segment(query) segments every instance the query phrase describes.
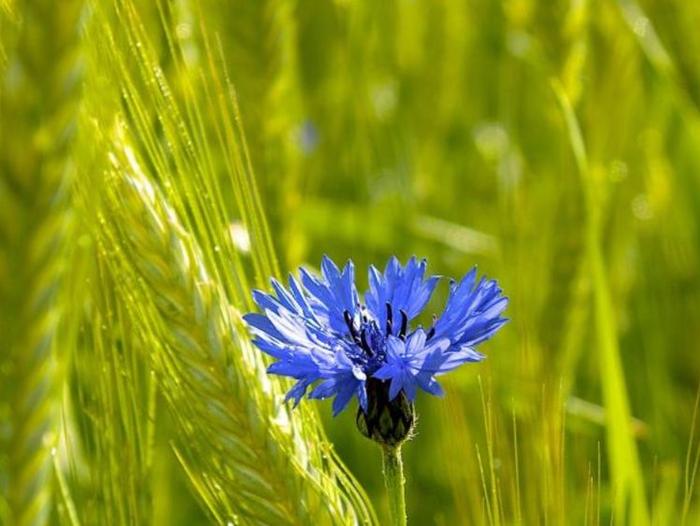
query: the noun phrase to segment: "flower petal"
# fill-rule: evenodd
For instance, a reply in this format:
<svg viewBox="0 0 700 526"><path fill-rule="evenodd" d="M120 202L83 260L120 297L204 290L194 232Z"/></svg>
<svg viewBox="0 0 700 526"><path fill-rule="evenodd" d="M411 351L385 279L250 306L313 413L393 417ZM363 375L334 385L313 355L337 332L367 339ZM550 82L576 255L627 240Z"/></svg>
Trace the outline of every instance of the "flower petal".
<svg viewBox="0 0 700 526"><path fill-rule="evenodd" d="M500 316L507 306L508 299L502 296L502 292L495 280L487 280L483 277L476 286L476 269L474 268L457 284L452 286L449 298L443 312L434 325L434 338L449 338L453 350L458 350L464 346L472 346L482 342L491 337L507 320Z"/></svg>
<svg viewBox="0 0 700 526"><path fill-rule="evenodd" d="M425 260L418 261L415 257L410 258L403 268L396 257L392 257L387 264L383 275L372 265L369 270L369 289L365 296L367 307L382 329L387 326L387 304L391 305L392 318L391 320L395 334L402 323L402 311L406 314L407 320L410 321L422 312L429 300L440 278L434 276L424 279L427 264Z"/></svg>

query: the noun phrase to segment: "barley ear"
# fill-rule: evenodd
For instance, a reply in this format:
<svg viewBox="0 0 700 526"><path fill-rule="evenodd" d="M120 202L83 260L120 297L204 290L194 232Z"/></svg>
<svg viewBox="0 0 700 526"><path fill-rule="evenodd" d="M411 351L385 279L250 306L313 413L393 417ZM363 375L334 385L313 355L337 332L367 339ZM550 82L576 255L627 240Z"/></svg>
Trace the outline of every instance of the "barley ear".
<svg viewBox="0 0 700 526"><path fill-rule="evenodd" d="M3 346L0 358L0 419L6 427L0 435L0 479L2 486L0 501L0 522L19 526L46 524L50 516L53 489L51 452L56 440L66 348L61 342L63 314L66 306L61 294L69 240L69 184L74 170L70 158L79 88L78 31L82 1L67 0L58 10L54 1L39 1L2 5L0 66L4 72L0 89L0 128L3 132L0 153L0 330Z"/></svg>
<svg viewBox="0 0 700 526"><path fill-rule="evenodd" d="M195 239L182 226L175 211L166 203L161 192L145 176L128 144L116 143L111 156L112 166L106 176L106 199L97 234L106 265L118 281L118 289L131 315L131 323L141 331L169 410L178 425L178 435L172 439L174 449L203 504L217 522L236 521L254 524L352 524L372 521L368 507L358 506L358 494L342 488L349 483L331 455L317 453L324 440L310 414L291 415L281 399L282 385L266 376L260 354L250 345L238 312L227 300L215 277L210 275Z"/></svg>

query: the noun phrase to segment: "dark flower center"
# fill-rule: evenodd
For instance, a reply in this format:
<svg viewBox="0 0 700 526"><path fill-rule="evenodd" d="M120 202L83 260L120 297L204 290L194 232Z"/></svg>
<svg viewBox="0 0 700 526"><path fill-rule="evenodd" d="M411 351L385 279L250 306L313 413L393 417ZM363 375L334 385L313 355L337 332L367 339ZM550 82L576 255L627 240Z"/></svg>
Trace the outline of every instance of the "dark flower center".
<svg viewBox="0 0 700 526"><path fill-rule="evenodd" d="M369 320L363 313L363 319L359 331L355 326L354 321L348 310L344 310L344 319L350 332L350 335L354 343L360 347L369 357L373 357L374 353L368 340Z"/></svg>
<svg viewBox="0 0 700 526"><path fill-rule="evenodd" d="M391 305L388 301L386 304L386 336L392 335L393 331L393 310ZM400 309L401 323L399 331L397 336L402 339L405 339L408 326L408 316L404 309Z"/></svg>
<svg viewBox="0 0 700 526"><path fill-rule="evenodd" d="M381 334L375 320L370 320L366 313L366 307L363 305L359 305L361 315L360 328L356 327L354 318L347 309L343 313L344 320L348 328L350 337L355 344L361 348L368 357L373 357L376 353L372 346L376 344L374 336ZM386 302L386 323L385 332L383 336L386 337L393 334L393 310L391 304ZM406 337L408 328L408 315L404 309L400 309L401 322L398 333L395 335L404 341Z"/></svg>

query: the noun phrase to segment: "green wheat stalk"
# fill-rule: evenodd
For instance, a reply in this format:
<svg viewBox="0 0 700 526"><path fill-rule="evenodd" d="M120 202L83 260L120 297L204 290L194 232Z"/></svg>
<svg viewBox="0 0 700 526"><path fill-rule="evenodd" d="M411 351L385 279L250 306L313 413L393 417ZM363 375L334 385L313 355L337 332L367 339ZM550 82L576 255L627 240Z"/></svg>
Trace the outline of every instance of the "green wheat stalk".
<svg viewBox="0 0 700 526"><path fill-rule="evenodd" d="M298 39L297 0L263 0L255 2L233 0L228 6L237 16L225 17L218 16L221 6L218 2L207 0L197 4L195 16L209 21L209 27L217 33L228 70L241 100L242 121L255 165L259 173L280 174L285 176L263 181L263 190L269 203L268 212L274 224L279 224L279 236L286 250L280 255L291 267L303 257L304 245L300 238L299 209L302 204L298 191L306 176L302 169L302 148L299 144L306 112L300 86L300 68L297 45Z"/></svg>
<svg viewBox="0 0 700 526"><path fill-rule="evenodd" d="M79 463L85 473L70 472L78 489L75 493L84 492L101 505L82 509L76 516L85 524L140 524L155 523L153 499L155 494L165 498L154 485L161 482L153 474L155 430L157 413L156 388L148 353L143 353L144 345L137 330L129 324L128 314L116 294L116 287L105 264L99 260L89 262L94 268L88 282L97 285L90 291L86 305L86 318L82 324L71 374L73 412L79 415L74 419L64 418L64 424L67 443L66 452L74 467ZM86 259L96 259L92 246L81 255ZM67 517L65 522L74 526L77 519ZM65 470L58 466L58 474Z"/></svg>
<svg viewBox="0 0 700 526"><path fill-rule="evenodd" d="M107 322L110 330L124 331L124 326L138 333L145 362L152 366L177 431L172 446L202 504L215 520L248 523L302 523L312 517L322 523L370 523L375 519L365 497L344 470L325 439L314 410L303 408L291 415L281 403L284 387L280 381L267 379L262 355L251 347L234 306L249 310L251 288L247 276L251 262L258 284L278 273L242 132L235 94L216 58L218 43L205 34L203 39L204 69L190 70L167 24L167 10L160 9L174 75L183 80L174 91L165 72L156 61L140 13L132 2L118 0L110 9L96 3L86 37L91 44L87 69L101 74L89 75L84 126L87 146L95 153L92 165L77 182L85 215L96 243L98 257L109 275L98 286L115 288L120 310L129 313L125 320ZM245 262L229 236L230 208L223 197L232 196L238 213L251 235L251 260ZM98 205L93 190L101 187L103 201Z"/></svg>
<svg viewBox="0 0 700 526"><path fill-rule="evenodd" d="M108 178L108 209L98 223L102 225L100 236L113 276L124 276L131 272L138 276L147 292L139 302L129 302L133 322L141 320L156 367L158 378L181 435L174 443L177 454L208 509L219 523L235 519L258 524L303 524L312 519L324 523L359 522L351 502L344 498L328 473L331 462L324 466L307 466L310 453L298 427L305 424L279 404L279 388L266 384L261 361L241 331L238 313L226 302L221 290L207 272L194 239L183 230L174 211L168 207L126 149L124 158L112 155L113 169ZM122 284L122 295L132 295L131 285Z"/></svg>
<svg viewBox="0 0 700 526"><path fill-rule="evenodd" d="M0 291L3 347L0 386L0 410L8 428L0 445L3 496L0 500L0 522L22 526L45 524L50 517L52 493L52 449L55 445L66 347L61 345L61 321L65 306L61 294L70 221L68 213L69 183L74 170L70 158L79 83L78 24L82 6L80 1L65 1L58 10L53 1L37 1L18 3L15 12L11 3L3 6L12 21L3 21L2 67L4 71L0 104L0 128L4 130L0 155Z"/></svg>

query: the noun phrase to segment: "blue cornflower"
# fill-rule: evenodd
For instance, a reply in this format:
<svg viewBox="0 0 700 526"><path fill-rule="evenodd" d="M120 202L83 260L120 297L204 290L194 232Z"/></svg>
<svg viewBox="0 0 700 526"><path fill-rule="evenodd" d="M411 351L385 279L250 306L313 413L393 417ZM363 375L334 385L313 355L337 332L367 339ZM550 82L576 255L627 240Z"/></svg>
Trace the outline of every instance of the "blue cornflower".
<svg viewBox="0 0 700 526"><path fill-rule="evenodd" d="M425 308L439 280L436 276L425 277L426 261L412 258L403 266L392 256L382 274L372 265L369 270L369 288L362 302L356 288L353 263L349 260L341 271L330 258L324 257L321 265L322 275L318 277L301 268L299 280L291 275L287 287L272 279L273 295L255 290L253 298L264 314L252 313L244 317L255 336L254 343L264 352L276 359L267 371L298 380L286 395L297 405L310 388L308 397L318 399L334 397L333 412L337 416L356 395L364 415L371 413L379 398L384 405L411 405L410 419L404 421L406 434L413 424L412 403L419 388L433 395L442 395L442 390L436 378L466 362L479 362L485 357L475 350L476 345L490 338L507 320L501 316L508 302L495 280L477 279L476 269L472 269L459 283L452 282L445 309L428 330L410 324Z"/></svg>

